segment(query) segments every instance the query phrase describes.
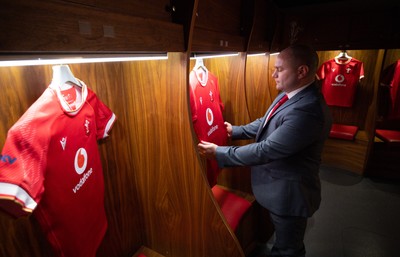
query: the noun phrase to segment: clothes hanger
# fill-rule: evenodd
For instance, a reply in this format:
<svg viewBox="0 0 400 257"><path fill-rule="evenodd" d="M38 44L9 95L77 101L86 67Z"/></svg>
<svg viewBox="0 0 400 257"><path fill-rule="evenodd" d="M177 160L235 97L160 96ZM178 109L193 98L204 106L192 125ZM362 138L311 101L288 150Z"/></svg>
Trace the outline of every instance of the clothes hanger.
<svg viewBox="0 0 400 257"><path fill-rule="evenodd" d="M207 72L207 70L205 66L204 65L203 59L201 58L196 58L196 62L194 67L193 70L196 70L201 69L205 72Z"/></svg>
<svg viewBox="0 0 400 257"><path fill-rule="evenodd" d="M335 58L341 60L347 60L353 58L347 54L346 50L342 50Z"/></svg>
<svg viewBox="0 0 400 257"><path fill-rule="evenodd" d="M68 65L56 65L52 67L53 71L53 75L52 82L53 83L61 87L62 87L66 84L68 84L73 83L73 84L78 86L81 87L81 85L77 79L74 76Z"/></svg>
<svg viewBox="0 0 400 257"><path fill-rule="evenodd" d="M203 59L201 58L196 58L196 62L194 67L193 70L194 71L195 71L196 76L201 85L205 86L207 84L208 78L208 71L206 67L204 66Z"/></svg>

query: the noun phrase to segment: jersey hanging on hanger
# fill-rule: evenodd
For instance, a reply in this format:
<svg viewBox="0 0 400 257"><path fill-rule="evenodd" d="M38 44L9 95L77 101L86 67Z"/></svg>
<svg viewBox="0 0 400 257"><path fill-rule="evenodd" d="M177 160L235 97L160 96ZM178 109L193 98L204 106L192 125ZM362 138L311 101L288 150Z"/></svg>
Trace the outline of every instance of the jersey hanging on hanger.
<svg viewBox="0 0 400 257"><path fill-rule="evenodd" d="M381 77L380 86L380 109L386 109L384 116L388 119L400 119L400 60L399 60L392 64L383 71Z"/></svg>
<svg viewBox="0 0 400 257"><path fill-rule="evenodd" d="M227 132L224 123L224 119L222 113L224 106L220 97L218 82L217 78L204 67L190 71L190 101L193 126L199 140L202 140L220 145L226 145L227 141ZM216 160L207 160L207 176L210 186L213 187L217 182L217 178L220 172L220 168L219 168Z"/></svg>
<svg viewBox="0 0 400 257"><path fill-rule="evenodd" d="M354 58L350 58L345 61L342 61L337 58L334 58L323 63L317 71L317 79L322 81L321 91L328 105L332 106L349 107L353 106L354 99L359 82L364 76L364 70L362 62Z"/></svg>
<svg viewBox="0 0 400 257"><path fill-rule="evenodd" d="M115 114L81 81L81 86L74 86L70 89L64 91L60 90L61 85L50 85L44 92L12 127L8 132L7 138L2 151L2 160L0 164L0 207L14 216L21 216L33 213L54 250L56 256L73 257L94 257L106 231L107 223L104 207L104 185L101 161L96 140L106 138L115 120Z"/></svg>

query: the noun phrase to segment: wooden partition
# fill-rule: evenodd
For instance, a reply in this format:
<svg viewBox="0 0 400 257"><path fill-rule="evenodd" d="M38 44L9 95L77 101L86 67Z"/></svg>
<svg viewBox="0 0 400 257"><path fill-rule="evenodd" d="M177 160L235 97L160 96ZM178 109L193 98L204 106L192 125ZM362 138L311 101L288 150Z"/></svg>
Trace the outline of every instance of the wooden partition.
<svg viewBox="0 0 400 257"><path fill-rule="evenodd" d="M400 130L400 121L398 120L389 120L382 117L377 116L376 119L376 126L377 128L386 129ZM384 61L382 67L382 71L388 67L389 66L393 64L398 60L400 60L400 49L388 49L385 54L384 59ZM377 104L379 107L379 100L381 100L382 99L378 99Z"/></svg>
<svg viewBox="0 0 400 257"><path fill-rule="evenodd" d="M384 142L373 134L371 141L371 147L366 169L366 175L369 176L390 179L394 179L398 180L400 177L399 171L400 161L399 157L400 155L400 146L396 144ZM400 130L400 121L397 119L388 119L379 115L379 111L374 120L374 129ZM382 71L400 59L400 49L389 49L386 50L382 67ZM379 108L381 99L378 98L376 102L376 107Z"/></svg>
<svg viewBox="0 0 400 257"><path fill-rule="evenodd" d="M119 63L79 64L69 65L75 76L86 82L115 113L118 119L112 130L110 138L99 144L104 169L105 185L105 204L109 225L108 230L97 256L112 257L131 256L142 244L166 256L183 257L194 256L244 256L236 238L227 227L214 203L210 190L202 173L199 159L196 152L190 124L187 91L186 54L171 53L168 60ZM0 144L4 144L7 130L43 92L52 77L51 66L32 66L28 67L0 68L0 88L2 92L0 106L2 117L0 125ZM35 257L52 256L49 246L32 218L12 219L0 212L0 255L12 257L29 256Z"/></svg>
<svg viewBox="0 0 400 257"><path fill-rule="evenodd" d="M276 88L276 84L272 76L274 69L275 60L277 55L267 55L257 55L253 56L249 55L247 56L246 67L246 93L247 105L249 110L249 114L252 121L265 115L266 112L269 107L278 94L279 92Z"/></svg>

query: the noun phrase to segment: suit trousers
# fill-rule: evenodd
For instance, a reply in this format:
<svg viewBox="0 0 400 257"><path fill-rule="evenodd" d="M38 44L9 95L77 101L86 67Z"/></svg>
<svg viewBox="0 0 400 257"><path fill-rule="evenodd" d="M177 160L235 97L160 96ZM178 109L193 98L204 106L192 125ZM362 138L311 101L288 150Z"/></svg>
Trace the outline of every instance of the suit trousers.
<svg viewBox="0 0 400 257"><path fill-rule="evenodd" d="M271 220L274 226L275 230L275 241L273 247L269 256L284 257L305 257L305 247L303 242L306 228L307 224L307 217L289 216L282 216L270 213Z"/></svg>

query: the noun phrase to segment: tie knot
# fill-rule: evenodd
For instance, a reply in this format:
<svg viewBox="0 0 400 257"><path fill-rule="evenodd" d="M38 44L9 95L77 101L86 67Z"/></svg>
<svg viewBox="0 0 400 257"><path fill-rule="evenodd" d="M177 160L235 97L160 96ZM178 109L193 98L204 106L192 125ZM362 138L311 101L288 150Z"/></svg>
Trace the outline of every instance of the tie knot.
<svg viewBox="0 0 400 257"><path fill-rule="evenodd" d="M278 104L282 104L288 100L288 97L286 93L279 101Z"/></svg>

